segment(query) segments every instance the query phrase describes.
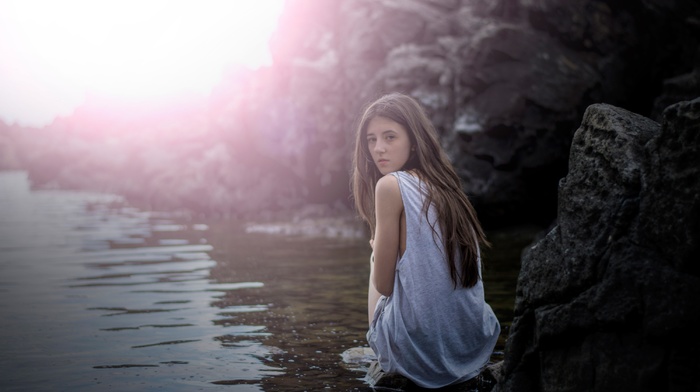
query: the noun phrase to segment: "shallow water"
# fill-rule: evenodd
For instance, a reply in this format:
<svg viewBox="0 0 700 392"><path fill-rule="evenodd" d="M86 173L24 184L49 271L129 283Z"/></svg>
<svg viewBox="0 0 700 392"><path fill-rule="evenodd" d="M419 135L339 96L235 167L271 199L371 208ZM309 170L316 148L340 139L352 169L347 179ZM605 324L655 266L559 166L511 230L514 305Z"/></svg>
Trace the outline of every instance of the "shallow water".
<svg viewBox="0 0 700 392"><path fill-rule="evenodd" d="M242 224L228 220L193 220L172 214L144 211L131 207L117 196L63 191L30 191L25 172L0 172L0 321L0 389L6 391L59 389L77 391L108 390L156 390L179 391L206 390L246 391L299 390L367 390L362 366L344 363L340 355L348 348L366 346L366 294L369 248L365 239L319 239L246 233ZM485 284L488 299L504 328L493 359L499 360L510 323L521 248L533 238L534 227L489 233L495 248L486 252Z"/></svg>

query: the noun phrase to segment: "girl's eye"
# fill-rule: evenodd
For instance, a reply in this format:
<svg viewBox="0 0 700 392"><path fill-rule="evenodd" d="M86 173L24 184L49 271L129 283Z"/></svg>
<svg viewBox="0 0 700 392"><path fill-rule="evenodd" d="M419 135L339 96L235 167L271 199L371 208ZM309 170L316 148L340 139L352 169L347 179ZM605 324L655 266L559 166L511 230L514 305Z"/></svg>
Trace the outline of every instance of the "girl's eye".
<svg viewBox="0 0 700 392"><path fill-rule="evenodd" d="M368 137L367 142L370 144L376 142L376 138L369 138Z"/></svg>

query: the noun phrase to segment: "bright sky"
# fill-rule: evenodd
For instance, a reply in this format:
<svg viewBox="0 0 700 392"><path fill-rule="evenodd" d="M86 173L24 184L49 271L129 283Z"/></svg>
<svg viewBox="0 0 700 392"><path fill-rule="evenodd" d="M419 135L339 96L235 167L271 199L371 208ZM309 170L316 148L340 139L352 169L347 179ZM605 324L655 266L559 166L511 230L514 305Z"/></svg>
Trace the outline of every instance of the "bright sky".
<svg viewBox="0 0 700 392"><path fill-rule="evenodd" d="M283 6L282 0L0 0L0 119L8 123L41 126L51 122L58 115L68 115L84 100L86 91L130 99L150 99L184 93L207 93L220 79L225 65L235 63L252 68L270 64L268 41L275 28Z"/></svg>

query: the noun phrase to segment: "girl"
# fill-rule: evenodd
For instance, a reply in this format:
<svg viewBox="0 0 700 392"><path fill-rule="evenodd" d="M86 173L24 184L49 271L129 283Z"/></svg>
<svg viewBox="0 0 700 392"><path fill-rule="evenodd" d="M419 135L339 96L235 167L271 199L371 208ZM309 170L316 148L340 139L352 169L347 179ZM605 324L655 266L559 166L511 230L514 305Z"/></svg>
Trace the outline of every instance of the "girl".
<svg viewBox="0 0 700 392"><path fill-rule="evenodd" d="M463 382L477 376L490 357L500 332L500 326L490 306L484 300L479 243L488 245L473 207L462 190L459 178L441 147L434 128L419 104L407 95L393 93L380 98L365 109L357 130L352 179L353 193L357 210L370 227L372 252L368 300L369 331L366 337L384 372L401 374L421 387L436 388Z"/></svg>

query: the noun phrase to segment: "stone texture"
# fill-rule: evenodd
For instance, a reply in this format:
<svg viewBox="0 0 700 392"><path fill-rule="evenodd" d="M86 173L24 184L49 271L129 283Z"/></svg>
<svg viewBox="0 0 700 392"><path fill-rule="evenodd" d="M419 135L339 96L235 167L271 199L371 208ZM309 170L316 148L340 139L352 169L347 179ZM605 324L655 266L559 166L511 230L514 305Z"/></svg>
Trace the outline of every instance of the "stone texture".
<svg viewBox="0 0 700 392"><path fill-rule="evenodd" d="M592 105L586 111L572 143L568 173L559 186L558 223L545 237L524 252L518 283L514 320L506 346L503 374L496 391L665 391L698 390L700 386L697 375L700 371L699 344L694 333L700 318L700 267L697 256L700 252L700 98L674 105L665 110L661 125L644 117L610 105Z"/></svg>
<svg viewBox="0 0 700 392"><path fill-rule="evenodd" d="M271 73L282 76L273 94L294 99L271 101L265 112L280 111L293 114L273 123L272 130L284 127L297 151L302 152L312 171L297 170L306 195L343 195L347 187L347 166L355 117L363 104L384 92L399 90L415 96L428 108L470 196L487 222L533 219L548 223L556 214L557 181L566 173L568 152L574 127L588 104L599 101L636 109L650 107L658 91L656 85L666 78L681 74L691 67L698 40L691 32L696 29L693 16L700 18L700 9L691 1L679 1L672 4L632 3L582 0L563 3L555 1L433 1L355 0L331 3L320 0L290 1L271 49L275 60ZM331 159L320 154L330 148L336 149ZM676 96L669 95L664 102L670 104ZM314 179L333 178L312 185Z"/></svg>

